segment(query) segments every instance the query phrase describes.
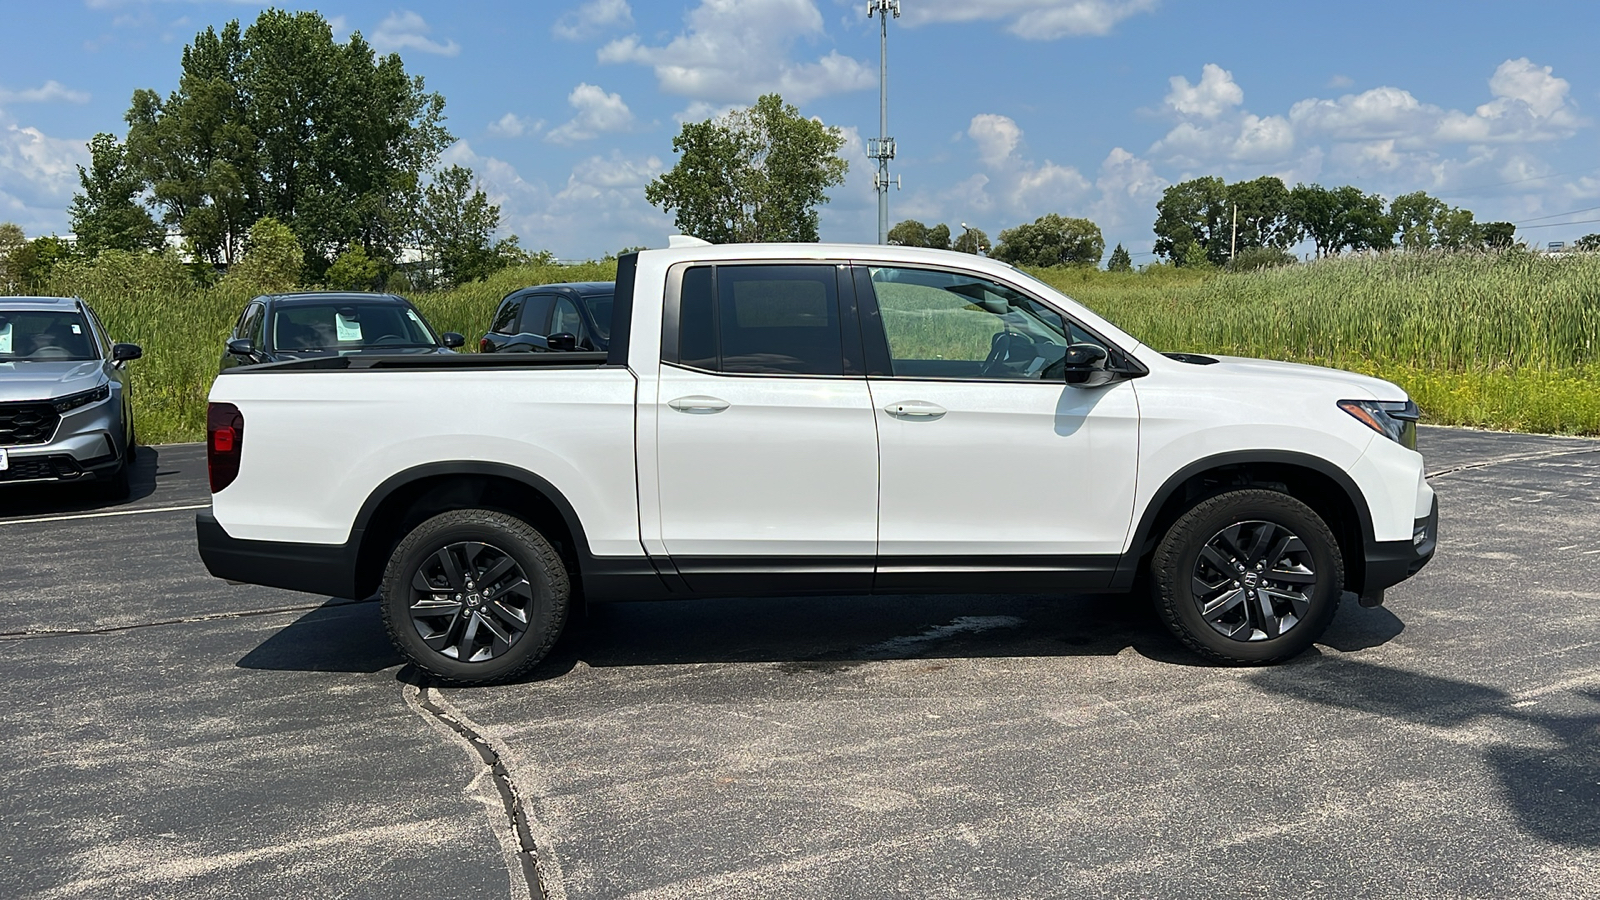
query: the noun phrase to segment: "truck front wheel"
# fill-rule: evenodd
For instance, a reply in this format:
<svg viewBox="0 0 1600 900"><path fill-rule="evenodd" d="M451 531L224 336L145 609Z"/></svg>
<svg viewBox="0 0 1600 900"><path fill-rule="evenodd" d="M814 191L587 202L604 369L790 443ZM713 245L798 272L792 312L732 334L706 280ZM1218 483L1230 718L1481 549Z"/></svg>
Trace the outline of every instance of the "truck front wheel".
<svg viewBox="0 0 1600 900"><path fill-rule="evenodd" d="M1338 544L1325 522L1310 508L1293 497L1271 490L1248 489L1228 492L1203 501L1175 520L1152 556L1151 567L1157 610L1169 629L1190 648L1211 661L1229 664L1266 664L1298 655L1320 637L1333 617L1343 585L1342 558Z"/></svg>
<svg viewBox="0 0 1600 900"><path fill-rule="evenodd" d="M442 679L460 683L488 683L512 679L528 671L546 656L565 624L570 598L570 580L564 563L549 542L528 523L500 511L452 510L424 521L399 542L386 565L381 591L383 615L388 633L401 652L420 668Z"/></svg>

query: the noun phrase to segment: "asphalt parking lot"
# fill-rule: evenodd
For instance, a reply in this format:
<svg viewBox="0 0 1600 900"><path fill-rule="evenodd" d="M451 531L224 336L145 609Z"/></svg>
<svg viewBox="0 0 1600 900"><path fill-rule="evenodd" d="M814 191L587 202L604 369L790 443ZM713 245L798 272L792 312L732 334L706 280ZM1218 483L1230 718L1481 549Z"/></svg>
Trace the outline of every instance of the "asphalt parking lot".
<svg viewBox="0 0 1600 900"><path fill-rule="evenodd" d="M1032 596L711 601L598 606L572 629L531 681L489 688L439 690L419 683L389 647L374 606L220 582L207 576L193 549L193 511L207 502L202 448L194 444L144 449L131 501L107 509L64 492L0 492L0 747L7 761L0 804L0 897L879 897L1600 897L1600 441L1425 428L1422 441L1442 509L1439 557L1376 610L1345 603L1320 645L1292 663L1260 670L1202 666L1143 611L1100 598Z"/></svg>

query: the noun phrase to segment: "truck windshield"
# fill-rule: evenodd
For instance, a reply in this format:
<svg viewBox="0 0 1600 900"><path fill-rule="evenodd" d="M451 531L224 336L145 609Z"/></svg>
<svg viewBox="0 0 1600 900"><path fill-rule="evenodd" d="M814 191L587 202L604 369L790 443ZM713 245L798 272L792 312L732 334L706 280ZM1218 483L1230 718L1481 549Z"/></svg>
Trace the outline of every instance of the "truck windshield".
<svg viewBox="0 0 1600 900"><path fill-rule="evenodd" d="M399 304L351 303L280 306L273 314L270 332L273 347L278 350L347 351L375 348L437 347L436 337L413 309Z"/></svg>
<svg viewBox="0 0 1600 900"><path fill-rule="evenodd" d="M0 312L0 362L31 361L87 361L99 358L88 325L78 312L32 311Z"/></svg>

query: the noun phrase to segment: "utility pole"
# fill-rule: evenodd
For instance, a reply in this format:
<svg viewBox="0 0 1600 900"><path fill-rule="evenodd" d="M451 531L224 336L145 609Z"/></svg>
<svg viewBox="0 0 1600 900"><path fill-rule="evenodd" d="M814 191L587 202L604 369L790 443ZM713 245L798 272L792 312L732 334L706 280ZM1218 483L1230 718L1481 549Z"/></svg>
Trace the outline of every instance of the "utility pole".
<svg viewBox="0 0 1600 900"><path fill-rule="evenodd" d="M891 182L889 164L895 155L895 139L888 136L887 117L888 113L887 92L887 27L890 14L897 18L901 16L900 0L867 0L867 13L870 20L877 13L881 27L880 58L880 136L869 140L869 157L878 160L878 170L874 177L874 188L878 195L878 244L887 244L889 229L888 194ZM899 179L897 175L892 181L895 187L899 188Z"/></svg>
<svg viewBox="0 0 1600 900"><path fill-rule="evenodd" d="M1233 260L1236 254L1237 232L1237 204L1233 204L1232 219L1232 235L1230 243L1230 251L1229 264L1232 268Z"/></svg>

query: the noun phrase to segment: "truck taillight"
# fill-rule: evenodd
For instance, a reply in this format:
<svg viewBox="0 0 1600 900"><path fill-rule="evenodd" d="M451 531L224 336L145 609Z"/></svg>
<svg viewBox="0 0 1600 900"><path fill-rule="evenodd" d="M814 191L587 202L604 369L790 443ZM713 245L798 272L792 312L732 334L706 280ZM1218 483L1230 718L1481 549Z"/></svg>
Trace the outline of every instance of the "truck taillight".
<svg viewBox="0 0 1600 900"><path fill-rule="evenodd" d="M244 422L242 414L236 406L226 403L209 403L207 418L207 456L209 480L212 493L220 492L232 483L238 475L242 450Z"/></svg>

